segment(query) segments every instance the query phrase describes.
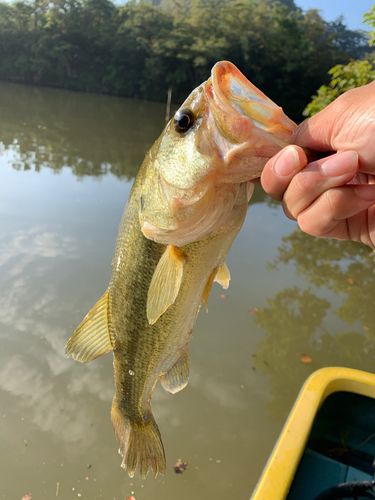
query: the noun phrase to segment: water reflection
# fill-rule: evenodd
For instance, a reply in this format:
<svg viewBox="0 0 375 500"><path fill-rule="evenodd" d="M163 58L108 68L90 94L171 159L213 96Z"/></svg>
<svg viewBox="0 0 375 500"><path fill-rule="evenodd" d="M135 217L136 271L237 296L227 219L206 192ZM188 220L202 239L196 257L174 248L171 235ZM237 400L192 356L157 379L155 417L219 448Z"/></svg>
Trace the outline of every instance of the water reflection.
<svg viewBox="0 0 375 500"><path fill-rule="evenodd" d="M269 267L276 269L284 265L294 265L298 274L308 279L315 291L310 288L304 289L294 286L283 290L267 300L268 306L259 309L254 319L255 323L268 333L259 341L253 363L261 372L271 374L273 399L268 405L270 416L275 419L285 418L291 407L300 387L309 374L319 368L326 366L343 366L374 372L375 344L375 304L374 292L375 278L374 259L369 247L357 243L313 238L297 229L282 239L282 243L278 250L278 256ZM321 296L328 295L324 290L331 290L340 298L338 307L333 307L332 302ZM311 364L303 364L299 357L305 353L312 358ZM328 312L339 319L324 321ZM348 329L348 324L354 327Z"/></svg>
<svg viewBox="0 0 375 500"><path fill-rule="evenodd" d="M297 230L284 238L279 249L279 255L273 265L293 263L298 274L303 274L314 285L320 288L324 287L343 297L343 305L336 310L336 314L344 321L353 324L358 321L370 337L375 340L375 325L374 321L375 301L374 287L375 283L375 270L373 252L366 246L359 243L325 239L316 239Z"/></svg>
<svg viewBox="0 0 375 500"><path fill-rule="evenodd" d="M80 405L76 402L64 397L62 392L57 392L56 382L48 372L43 373L36 367L34 362L25 356L16 355L4 363L0 371L0 387L10 393L18 399L18 406L27 416L27 421L31 423L41 431L47 431L60 436L63 431L65 443L75 442L80 448L90 446L95 440L97 436L97 430L90 425L93 418L92 409L87 405Z"/></svg>
<svg viewBox="0 0 375 500"><path fill-rule="evenodd" d="M121 178L131 179L135 176L145 155L164 126L164 105L107 96L102 96L50 89L43 89L20 85L0 83L0 104L2 117L0 124L0 155L12 152L9 162L13 168L19 170L34 170L38 172L43 168L51 168L58 174L63 167L69 167L78 178L89 176L101 177L109 173Z"/></svg>
<svg viewBox="0 0 375 500"><path fill-rule="evenodd" d="M0 389L13 396L15 406L27 422L40 431L49 432L59 438L63 435L64 442L69 449L71 443L81 451L86 449L97 439L98 429L92 426L95 416L94 410L90 405L82 403L91 393L107 403L112 399L113 384L111 379L101 377L95 365L83 371L81 366L72 366L67 362L64 352L66 329L60 326L62 316L71 314L74 307L73 301L63 300L59 284L61 277L56 279L55 273L64 275L63 268L79 257L82 248L76 238L70 235L51 231L48 227L39 226L24 230L2 231L0 239L0 266L2 278L0 290L0 316L2 351L0 358Z"/></svg>
<svg viewBox="0 0 375 500"><path fill-rule="evenodd" d="M74 92L10 84L0 82L0 104L2 111L2 119L0 123L0 156L6 157L8 165L19 171L32 170L39 173L42 168L49 168L58 174L64 166L71 168L73 174L80 180L89 175L101 179L108 174L131 181L135 177L146 154L159 135L165 124L164 119L165 109L163 104L147 102L109 96L85 94ZM275 208L278 204L257 186L250 203L264 203Z"/></svg>

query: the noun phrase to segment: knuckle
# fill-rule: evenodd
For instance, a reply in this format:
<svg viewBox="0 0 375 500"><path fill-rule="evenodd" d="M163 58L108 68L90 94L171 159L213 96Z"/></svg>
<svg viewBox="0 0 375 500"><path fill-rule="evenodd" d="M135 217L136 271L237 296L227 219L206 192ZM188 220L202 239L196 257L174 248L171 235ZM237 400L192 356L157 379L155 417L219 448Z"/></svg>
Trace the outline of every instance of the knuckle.
<svg viewBox="0 0 375 500"><path fill-rule="evenodd" d="M312 217L307 213L303 213L298 217L297 221L299 226L302 231L313 236L317 236L318 237L322 235L323 233L320 227L313 223L312 222Z"/></svg>

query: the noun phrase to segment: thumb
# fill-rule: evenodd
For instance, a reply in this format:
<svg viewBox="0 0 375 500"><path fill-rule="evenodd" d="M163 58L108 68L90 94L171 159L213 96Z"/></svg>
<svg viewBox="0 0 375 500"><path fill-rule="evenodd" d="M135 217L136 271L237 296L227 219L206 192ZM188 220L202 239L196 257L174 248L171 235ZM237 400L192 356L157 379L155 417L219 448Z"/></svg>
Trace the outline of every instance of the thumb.
<svg viewBox="0 0 375 500"><path fill-rule="evenodd" d="M317 151L334 151L332 136L332 127L330 126L331 120L328 114L329 110L329 106L306 121L298 125L294 131L290 140L290 144L294 144Z"/></svg>

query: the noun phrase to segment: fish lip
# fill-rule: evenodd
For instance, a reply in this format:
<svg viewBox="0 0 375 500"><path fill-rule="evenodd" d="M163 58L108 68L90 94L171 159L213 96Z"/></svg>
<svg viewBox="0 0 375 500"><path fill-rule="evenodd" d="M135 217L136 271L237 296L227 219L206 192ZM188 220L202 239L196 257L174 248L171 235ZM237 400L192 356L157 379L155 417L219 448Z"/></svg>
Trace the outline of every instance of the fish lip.
<svg viewBox="0 0 375 500"><path fill-rule="evenodd" d="M206 91L215 122L220 125L220 133L231 142L239 144L245 142L255 131L263 135L270 134L279 139L289 141L296 124L286 116L281 107L277 105L247 79L234 64L228 61L220 61L213 66L211 73L211 77L206 83Z"/></svg>

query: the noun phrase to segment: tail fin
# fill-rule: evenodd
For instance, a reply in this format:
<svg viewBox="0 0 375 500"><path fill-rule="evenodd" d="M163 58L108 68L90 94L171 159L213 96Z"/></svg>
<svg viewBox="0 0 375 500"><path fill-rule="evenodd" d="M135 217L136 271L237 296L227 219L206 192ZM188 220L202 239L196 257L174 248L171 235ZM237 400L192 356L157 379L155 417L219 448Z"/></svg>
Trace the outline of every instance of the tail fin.
<svg viewBox="0 0 375 500"><path fill-rule="evenodd" d="M128 472L129 477L133 477L138 465L141 479L146 477L151 467L155 477L159 473L164 474L166 469L164 450L159 430L156 423L152 417L145 425L140 425L132 423L126 419L117 405L113 400L111 414L111 418L115 433L120 446L119 452L123 458L121 466Z"/></svg>

